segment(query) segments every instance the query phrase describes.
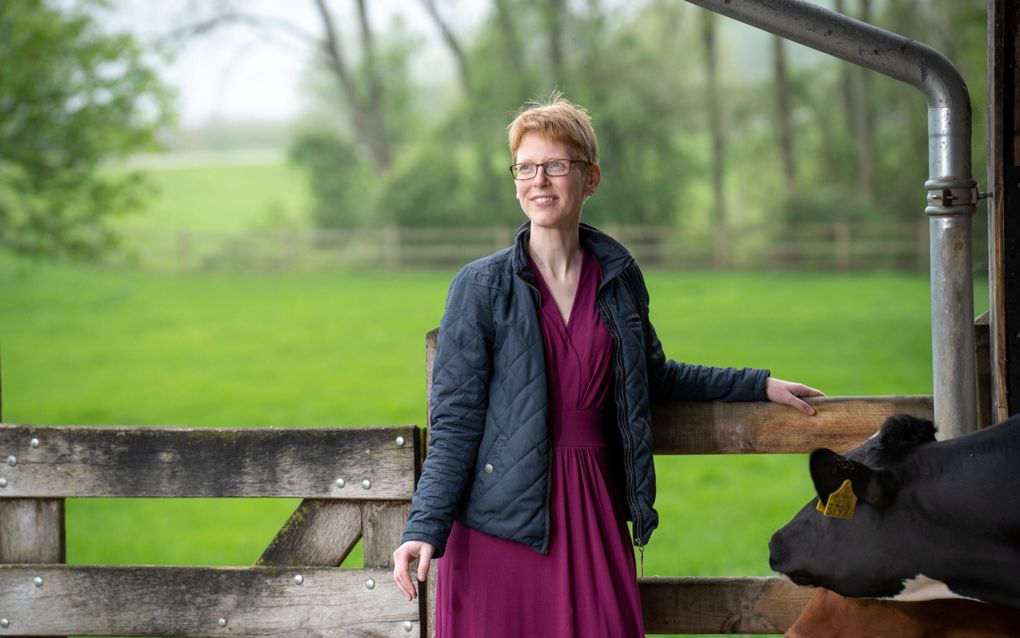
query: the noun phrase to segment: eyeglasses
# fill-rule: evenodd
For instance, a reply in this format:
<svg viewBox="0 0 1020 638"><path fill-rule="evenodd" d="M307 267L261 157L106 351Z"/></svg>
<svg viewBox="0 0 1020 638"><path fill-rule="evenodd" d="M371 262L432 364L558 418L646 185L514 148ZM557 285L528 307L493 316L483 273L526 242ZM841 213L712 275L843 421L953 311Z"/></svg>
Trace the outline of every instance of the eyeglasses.
<svg viewBox="0 0 1020 638"><path fill-rule="evenodd" d="M553 159L542 163L524 162L511 165L509 169L514 180L526 180L533 179L537 175L539 167L544 167L546 176L553 177L566 175L570 173L574 163L578 163L591 164L587 160L573 159Z"/></svg>

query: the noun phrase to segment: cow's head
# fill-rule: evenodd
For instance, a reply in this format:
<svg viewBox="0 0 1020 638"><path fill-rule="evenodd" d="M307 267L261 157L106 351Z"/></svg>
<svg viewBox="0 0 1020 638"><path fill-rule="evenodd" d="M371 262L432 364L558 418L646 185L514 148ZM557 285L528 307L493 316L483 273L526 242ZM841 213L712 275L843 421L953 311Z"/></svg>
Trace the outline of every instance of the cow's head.
<svg viewBox="0 0 1020 638"><path fill-rule="evenodd" d="M770 566L798 584L820 586L847 596L866 597L895 596L902 588L902 581L919 573L906 557L918 542L909 531L911 527L902 517L910 517L910 512L894 505L906 478L900 470L917 446L935 441L935 429L932 422L904 415L888 417L876 435L845 456L826 449L815 450L810 457L810 471L818 496L794 517L792 521L776 533L770 542Z"/></svg>

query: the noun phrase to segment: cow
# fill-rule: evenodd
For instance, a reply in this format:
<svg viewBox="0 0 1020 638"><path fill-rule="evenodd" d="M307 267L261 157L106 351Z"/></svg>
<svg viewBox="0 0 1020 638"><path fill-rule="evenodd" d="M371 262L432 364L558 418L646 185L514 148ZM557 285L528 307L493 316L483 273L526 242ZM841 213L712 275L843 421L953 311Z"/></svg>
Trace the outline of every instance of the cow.
<svg viewBox="0 0 1020 638"><path fill-rule="evenodd" d="M961 597L1020 608L1020 415L989 428L950 440L936 442L933 422L905 415L890 416L874 436L844 457L826 448L813 451L809 459L809 469L818 496L772 537L770 544L770 566L797 584L823 587L845 596L913 601Z"/></svg>
<svg viewBox="0 0 1020 638"><path fill-rule="evenodd" d="M829 590L818 588L798 618L785 634L786 638L1014 638L1020 635L1020 609L1005 606L960 599L902 602L844 597Z"/></svg>

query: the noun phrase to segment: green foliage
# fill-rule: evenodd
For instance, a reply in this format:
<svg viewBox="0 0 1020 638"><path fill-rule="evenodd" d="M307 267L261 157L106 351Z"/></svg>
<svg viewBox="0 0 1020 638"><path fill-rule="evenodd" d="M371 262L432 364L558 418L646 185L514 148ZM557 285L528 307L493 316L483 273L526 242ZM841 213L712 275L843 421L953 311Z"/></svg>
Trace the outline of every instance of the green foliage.
<svg viewBox="0 0 1020 638"><path fill-rule="evenodd" d="M290 156L293 162L306 170L314 199L313 219L320 228L336 228L362 225L371 213L372 194L376 179L375 174L369 162L351 141L328 132L308 132L299 136L291 146Z"/></svg>
<svg viewBox="0 0 1020 638"><path fill-rule="evenodd" d="M520 218L508 181L505 126L522 103L559 90L591 111L601 145L603 180L597 195L586 204L585 219L593 223L706 225L712 212L704 59L697 28L700 9L680 3L658 0L631 3L564 3L529 0L492 0L488 14L472 32L460 34L470 72L470 86L445 87L447 108L415 103L408 94L435 78L409 78L405 64L414 47L391 45L385 79L391 97L378 105L389 123L414 122L392 135L394 163L356 186L360 199L376 209L344 223L420 225L499 224ZM924 100L915 88L790 44L786 45L791 112L798 177L795 192L784 195L769 36L719 20L721 110L726 136L726 193L733 203L730 224L794 224L801 221L879 219L901 222L917 218L923 208L927 130ZM847 0L847 12L858 18L868 5L872 23L932 45L952 58L972 85L976 159L983 153L985 3L980 0ZM850 112L843 88L848 79L871 124L873 152L868 154L860 129L860 112ZM345 174L320 167L321 180L335 182L335 188L317 189L320 208L349 187ZM871 156L869 185L861 161ZM982 180L984 162L974 161L977 180ZM734 38L760 39L737 47Z"/></svg>
<svg viewBox="0 0 1020 638"><path fill-rule="evenodd" d="M105 34L93 12L102 5L94 1L71 5L35 0L25 0L0 4L0 162L0 245L26 254L95 256L113 240L105 219L135 207L146 191L137 176L100 171L102 161L153 146L157 129L168 121L170 94L144 59L141 48L127 35Z"/></svg>

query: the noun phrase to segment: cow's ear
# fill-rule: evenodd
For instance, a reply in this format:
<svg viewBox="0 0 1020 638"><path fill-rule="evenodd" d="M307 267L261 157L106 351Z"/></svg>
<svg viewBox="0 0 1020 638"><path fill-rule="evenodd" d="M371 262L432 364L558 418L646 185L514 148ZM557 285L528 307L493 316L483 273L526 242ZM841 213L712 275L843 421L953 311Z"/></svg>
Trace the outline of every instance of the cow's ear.
<svg viewBox="0 0 1020 638"><path fill-rule="evenodd" d="M856 496L863 501L877 508L885 507L892 499L895 491L891 479L891 475L886 470L875 470L863 464L845 457L829 449L821 448L812 452L809 461L810 472L817 493L821 503L826 503L829 496L840 488L844 481L849 480Z"/></svg>
<svg viewBox="0 0 1020 638"><path fill-rule="evenodd" d="M911 449L920 444L935 441L935 426L931 421L904 414L898 414L888 417L881 427L877 435L877 447L882 454L883 459L891 461L897 460L903 456Z"/></svg>

